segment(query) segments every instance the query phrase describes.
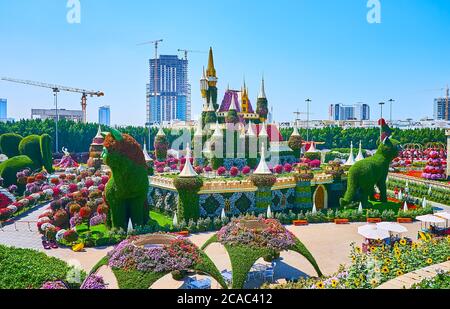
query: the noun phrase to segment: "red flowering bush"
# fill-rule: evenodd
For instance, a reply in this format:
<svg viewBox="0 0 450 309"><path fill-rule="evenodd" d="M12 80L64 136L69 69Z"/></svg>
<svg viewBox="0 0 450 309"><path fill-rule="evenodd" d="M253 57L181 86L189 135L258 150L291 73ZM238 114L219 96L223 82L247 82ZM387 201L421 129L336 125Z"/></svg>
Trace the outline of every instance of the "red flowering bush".
<svg viewBox="0 0 450 309"><path fill-rule="evenodd" d="M219 176L223 176L226 172L226 168L222 166L217 169L217 173Z"/></svg>
<svg viewBox="0 0 450 309"><path fill-rule="evenodd" d="M251 168L249 166L245 166L244 168L243 166L242 173L242 174L247 175L251 172Z"/></svg>
<svg viewBox="0 0 450 309"><path fill-rule="evenodd" d="M76 184L72 183L70 184L69 185L69 192L72 193L76 192L78 190L78 186Z"/></svg>
<svg viewBox="0 0 450 309"><path fill-rule="evenodd" d="M60 209L56 211L53 217L54 219L54 225L58 227L64 227L68 225L69 221L69 215L65 210L61 209Z"/></svg>
<svg viewBox="0 0 450 309"><path fill-rule="evenodd" d="M64 232L63 237L64 240L69 243L72 243L78 240L78 234L75 230L71 229L72 230L66 230L68 231Z"/></svg>
<svg viewBox="0 0 450 309"><path fill-rule="evenodd" d="M54 185L58 185L59 183L59 179L57 178L53 178L49 181Z"/></svg>
<svg viewBox="0 0 450 309"><path fill-rule="evenodd" d="M280 165L276 165L274 168L274 172L278 174L281 174L283 171L283 166Z"/></svg>
<svg viewBox="0 0 450 309"><path fill-rule="evenodd" d="M291 172L293 168L291 164L287 163L284 165L284 171L288 173L289 173Z"/></svg>
<svg viewBox="0 0 450 309"><path fill-rule="evenodd" d="M79 213L82 218L85 219L85 220L90 218L92 212L90 208L86 206L85 206L81 208Z"/></svg>
<svg viewBox="0 0 450 309"><path fill-rule="evenodd" d="M104 203L100 204L97 208L97 213L100 214L107 214L109 210L109 207Z"/></svg>
<svg viewBox="0 0 450 309"><path fill-rule="evenodd" d="M203 168L201 166L197 166L195 167L195 171L198 175L199 174L203 173Z"/></svg>
<svg viewBox="0 0 450 309"><path fill-rule="evenodd" d="M86 180L85 184L86 188L89 188L93 186L94 185L94 181L91 179L87 179L89 180Z"/></svg>
<svg viewBox="0 0 450 309"><path fill-rule="evenodd" d="M205 168L205 172L212 172L213 170L211 166L206 166Z"/></svg>
<svg viewBox="0 0 450 309"><path fill-rule="evenodd" d="M105 175L103 176L101 176L101 181L103 185L106 185L108 183L109 179L109 177Z"/></svg>
<svg viewBox="0 0 450 309"><path fill-rule="evenodd" d="M309 166L312 168L320 168L321 164L320 160L313 160L309 162Z"/></svg>
<svg viewBox="0 0 450 309"><path fill-rule="evenodd" d="M233 166L230 170L230 174L232 177L236 177L239 173L239 169L238 168Z"/></svg>
<svg viewBox="0 0 450 309"><path fill-rule="evenodd" d="M35 177L31 176L27 178L27 183L30 184L34 183L35 181Z"/></svg>

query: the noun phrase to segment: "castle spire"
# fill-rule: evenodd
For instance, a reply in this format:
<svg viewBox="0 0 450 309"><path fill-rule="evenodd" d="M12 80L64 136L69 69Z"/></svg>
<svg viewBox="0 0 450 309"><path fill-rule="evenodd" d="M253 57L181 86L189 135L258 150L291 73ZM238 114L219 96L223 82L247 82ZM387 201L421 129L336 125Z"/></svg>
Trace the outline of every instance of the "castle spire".
<svg viewBox="0 0 450 309"><path fill-rule="evenodd" d="M259 98L266 99L265 88L264 76L263 75L262 79L260 91L258 97Z"/></svg>
<svg viewBox="0 0 450 309"><path fill-rule="evenodd" d="M210 47L209 54L208 64L207 71L207 75L208 77L212 77L216 78L216 71L214 66L214 62L213 53L212 47Z"/></svg>

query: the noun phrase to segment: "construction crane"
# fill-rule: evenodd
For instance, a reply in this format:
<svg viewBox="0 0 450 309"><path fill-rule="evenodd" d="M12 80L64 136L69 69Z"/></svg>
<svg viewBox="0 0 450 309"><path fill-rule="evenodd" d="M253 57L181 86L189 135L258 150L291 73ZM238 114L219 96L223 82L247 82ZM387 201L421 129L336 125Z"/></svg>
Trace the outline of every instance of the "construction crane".
<svg viewBox="0 0 450 309"><path fill-rule="evenodd" d="M58 93L62 91L66 92L81 93L81 103L83 115L83 123L87 123L87 114L86 110L87 104L87 96L94 97L101 97L105 94L101 91L94 91L83 89L64 86L59 85L33 81L10 78L6 77L2 77L1 80L10 82L23 84L33 86L52 89L54 96L54 101L56 112L56 122L55 120L56 133L55 140L56 152L59 152L58 137L58 123L59 119L58 108L58 102L57 97Z"/></svg>
<svg viewBox="0 0 450 309"><path fill-rule="evenodd" d="M181 49L178 49L178 52L183 52L185 57L185 60L188 60L188 53L199 53L204 54L208 53L205 51L189 50Z"/></svg>

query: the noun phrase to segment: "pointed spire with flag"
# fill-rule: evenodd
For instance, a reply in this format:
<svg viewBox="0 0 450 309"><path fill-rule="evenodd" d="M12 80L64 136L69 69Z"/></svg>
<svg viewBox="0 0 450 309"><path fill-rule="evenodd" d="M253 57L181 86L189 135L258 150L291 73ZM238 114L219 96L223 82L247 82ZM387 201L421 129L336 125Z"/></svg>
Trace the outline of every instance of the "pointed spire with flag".
<svg viewBox="0 0 450 309"><path fill-rule="evenodd" d="M355 162L356 162L360 161L364 159L364 157L362 149L362 143L360 140L359 147L359 151L357 157L355 158Z"/></svg>
<svg viewBox="0 0 450 309"><path fill-rule="evenodd" d="M348 159L346 163L345 162L345 166L352 166L356 163L355 162L353 151L353 142L351 142L350 154Z"/></svg>

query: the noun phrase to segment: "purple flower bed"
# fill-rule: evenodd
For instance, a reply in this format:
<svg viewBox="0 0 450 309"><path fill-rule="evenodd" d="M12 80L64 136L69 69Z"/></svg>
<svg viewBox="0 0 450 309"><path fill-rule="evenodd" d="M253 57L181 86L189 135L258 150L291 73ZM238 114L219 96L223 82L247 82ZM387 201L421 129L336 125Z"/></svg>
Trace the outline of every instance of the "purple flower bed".
<svg viewBox="0 0 450 309"><path fill-rule="evenodd" d="M187 240L183 239L176 239L169 245L158 247L147 248L137 247L132 243L133 239L128 239L123 241L108 253L109 265L112 268L131 270L136 270L144 272L169 272L177 270L183 270L188 269L196 263L199 259L198 250L194 245Z"/></svg>
<svg viewBox="0 0 450 309"><path fill-rule="evenodd" d="M95 275L90 275L84 282L80 288L81 289L106 289L106 285L103 278L101 276Z"/></svg>
<svg viewBox="0 0 450 309"><path fill-rule="evenodd" d="M51 282L46 282L42 285L41 289L68 289L68 287L61 281L49 281Z"/></svg>
<svg viewBox="0 0 450 309"><path fill-rule="evenodd" d="M247 219L234 219L226 226L221 229L217 234L219 240L222 244L252 246L272 249L278 251L282 251L287 250L295 244L296 238L292 233L285 229L278 220L259 218L253 218ZM257 221L260 226L264 226L264 228L254 228L248 227L245 223L245 221Z"/></svg>

